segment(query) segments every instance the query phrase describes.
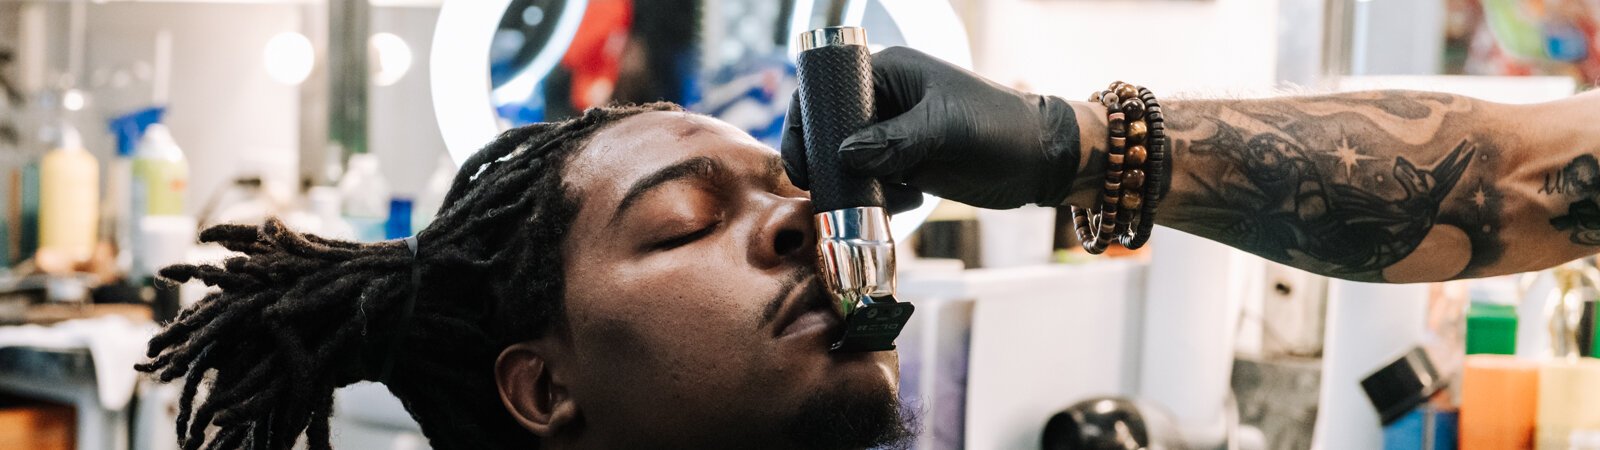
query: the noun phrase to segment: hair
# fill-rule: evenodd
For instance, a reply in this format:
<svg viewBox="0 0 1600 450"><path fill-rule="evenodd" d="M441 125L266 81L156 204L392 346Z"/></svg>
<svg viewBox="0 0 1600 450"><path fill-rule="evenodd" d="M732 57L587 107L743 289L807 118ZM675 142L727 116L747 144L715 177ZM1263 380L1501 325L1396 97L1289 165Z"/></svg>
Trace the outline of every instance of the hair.
<svg viewBox="0 0 1600 450"><path fill-rule="evenodd" d="M334 389L361 381L381 381L399 398L435 449L504 449L537 447L538 439L512 419L500 400L492 368L501 350L513 343L540 338L563 322L563 258L560 247L579 205L562 184L565 164L598 132L608 125L643 112L681 110L672 104L655 103L637 106L594 108L571 120L530 125L505 132L462 164L434 223L418 233L416 255L403 242L354 243L298 233L273 218L260 226L222 225L203 230L199 239L242 254L213 265L175 265L159 271L162 278L179 283L197 280L220 289L185 310L149 342L148 361L135 367L165 382L183 379L176 426L182 449L290 449L303 433L310 449L328 449Z"/></svg>

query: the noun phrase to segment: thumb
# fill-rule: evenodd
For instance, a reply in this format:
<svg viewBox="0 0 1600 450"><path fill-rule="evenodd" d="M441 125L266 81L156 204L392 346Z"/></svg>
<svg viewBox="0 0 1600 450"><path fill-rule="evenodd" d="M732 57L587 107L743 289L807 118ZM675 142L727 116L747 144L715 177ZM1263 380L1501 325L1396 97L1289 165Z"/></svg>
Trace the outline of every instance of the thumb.
<svg viewBox="0 0 1600 450"><path fill-rule="evenodd" d="M904 113L863 129L846 138L841 144L840 155L847 169L860 175L876 177L891 177L908 171L927 159L938 144L937 133L932 131L931 123L924 107L919 105Z"/></svg>
<svg viewBox="0 0 1600 450"><path fill-rule="evenodd" d="M791 101L789 111L785 116L780 146L781 155L784 168L792 184L802 189L809 190L808 167L801 116L800 105L797 92Z"/></svg>

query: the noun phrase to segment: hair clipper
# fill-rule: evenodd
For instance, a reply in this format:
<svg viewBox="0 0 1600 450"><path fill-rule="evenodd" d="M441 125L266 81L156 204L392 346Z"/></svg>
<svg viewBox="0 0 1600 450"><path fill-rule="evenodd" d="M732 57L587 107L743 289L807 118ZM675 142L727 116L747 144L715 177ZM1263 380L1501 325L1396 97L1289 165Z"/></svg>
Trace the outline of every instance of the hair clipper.
<svg viewBox="0 0 1600 450"><path fill-rule="evenodd" d="M800 34L797 67L800 107L816 229L820 273L833 297L834 309L845 319L845 332L831 347L833 352L864 352L894 350L894 342L915 308L911 304L895 301L895 254L882 187L876 179L845 174L838 150L845 137L871 124L874 111L871 68L865 30L859 27L825 27Z"/></svg>

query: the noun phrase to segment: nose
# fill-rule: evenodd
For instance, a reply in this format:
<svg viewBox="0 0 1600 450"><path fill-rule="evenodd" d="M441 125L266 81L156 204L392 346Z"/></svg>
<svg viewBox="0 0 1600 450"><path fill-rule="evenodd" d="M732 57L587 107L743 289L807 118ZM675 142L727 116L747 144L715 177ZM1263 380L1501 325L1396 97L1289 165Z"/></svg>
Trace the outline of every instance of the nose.
<svg viewBox="0 0 1600 450"><path fill-rule="evenodd" d="M767 269L800 264L814 265L816 261L816 233L812 218L812 204L808 199L777 196L768 194L769 206L759 219L757 232L753 234L749 248L751 264L759 268Z"/></svg>

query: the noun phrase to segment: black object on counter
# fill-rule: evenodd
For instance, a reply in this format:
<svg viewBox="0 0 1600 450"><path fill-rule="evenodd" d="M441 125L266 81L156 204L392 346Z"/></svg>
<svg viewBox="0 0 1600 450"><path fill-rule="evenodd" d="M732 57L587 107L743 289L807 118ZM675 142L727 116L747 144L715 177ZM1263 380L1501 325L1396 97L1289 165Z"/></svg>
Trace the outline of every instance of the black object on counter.
<svg viewBox="0 0 1600 450"><path fill-rule="evenodd" d="M1172 429L1171 421L1164 412L1128 399L1109 397L1080 401L1050 418L1043 431L1041 448L1045 450L1143 450L1174 449L1178 445L1170 439L1176 431Z"/></svg>
<svg viewBox="0 0 1600 450"><path fill-rule="evenodd" d="M1378 411L1384 426L1388 426L1428 400L1433 395L1446 385L1422 348L1418 347L1413 349L1405 355L1363 379L1361 384L1370 400Z"/></svg>
<svg viewBox="0 0 1600 450"><path fill-rule="evenodd" d="M175 319L182 308L180 301L180 284L165 282L153 281L147 284L153 291L153 299L151 297L152 319L158 323L164 325Z"/></svg>
<svg viewBox="0 0 1600 450"><path fill-rule="evenodd" d="M1600 301L1592 300L1583 303L1583 310L1577 332L1579 354L1600 358L1600 349L1596 348L1600 340L1597 335L1600 331L1597 327L1600 320L1600 309L1596 305L1600 305Z"/></svg>

